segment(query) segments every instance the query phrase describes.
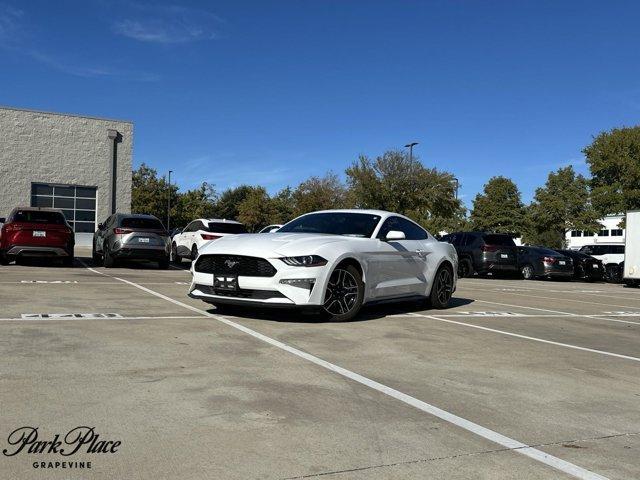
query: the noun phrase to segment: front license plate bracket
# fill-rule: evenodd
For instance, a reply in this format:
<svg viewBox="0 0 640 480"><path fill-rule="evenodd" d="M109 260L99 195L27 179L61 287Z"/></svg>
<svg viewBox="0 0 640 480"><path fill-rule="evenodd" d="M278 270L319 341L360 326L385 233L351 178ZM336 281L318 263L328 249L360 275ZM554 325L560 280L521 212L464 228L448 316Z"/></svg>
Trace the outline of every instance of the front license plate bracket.
<svg viewBox="0 0 640 480"><path fill-rule="evenodd" d="M238 275L214 275L214 280L213 285L214 289L227 292L232 291L237 291L239 287L238 286Z"/></svg>

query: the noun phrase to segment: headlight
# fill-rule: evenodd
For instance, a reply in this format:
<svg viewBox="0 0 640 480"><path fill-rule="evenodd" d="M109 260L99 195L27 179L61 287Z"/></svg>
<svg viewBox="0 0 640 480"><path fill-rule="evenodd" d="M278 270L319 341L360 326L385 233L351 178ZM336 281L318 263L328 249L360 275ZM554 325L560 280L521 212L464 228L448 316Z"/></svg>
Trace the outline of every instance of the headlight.
<svg viewBox="0 0 640 480"><path fill-rule="evenodd" d="M306 255L308 256L284 257L280 258L284 263L290 266L310 267L323 266L327 264L327 260L320 256L314 255Z"/></svg>

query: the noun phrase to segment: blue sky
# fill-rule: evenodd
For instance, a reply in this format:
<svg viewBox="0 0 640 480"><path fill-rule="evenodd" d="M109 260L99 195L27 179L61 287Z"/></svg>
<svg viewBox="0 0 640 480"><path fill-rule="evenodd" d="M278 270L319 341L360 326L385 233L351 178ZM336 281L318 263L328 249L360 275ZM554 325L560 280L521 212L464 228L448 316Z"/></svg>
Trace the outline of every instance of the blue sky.
<svg viewBox="0 0 640 480"><path fill-rule="evenodd" d="M163 173L170 169L183 190L207 181L220 190L243 183L262 184L272 191L330 170L340 174L360 154L374 156L412 141L420 142L414 151L426 165L448 170L460 179L462 196L468 204L491 176L501 174L515 179L528 201L550 170L570 164L587 173L581 151L600 130L637 124L640 113L640 39L637 26L640 4L632 1L479 1L273 0L163 3L86 0L65 2L0 0L0 104L133 120L135 124L134 164L147 163Z"/></svg>

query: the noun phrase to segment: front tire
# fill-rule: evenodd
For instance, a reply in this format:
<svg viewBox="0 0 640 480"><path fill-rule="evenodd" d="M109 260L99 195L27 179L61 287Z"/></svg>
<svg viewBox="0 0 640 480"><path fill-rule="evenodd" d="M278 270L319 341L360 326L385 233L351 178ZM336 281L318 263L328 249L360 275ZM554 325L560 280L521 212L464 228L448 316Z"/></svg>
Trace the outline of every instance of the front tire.
<svg viewBox="0 0 640 480"><path fill-rule="evenodd" d="M100 266L102 262L102 256L97 252L95 243L94 241L92 248L92 261L94 266Z"/></svg>
<svg viewBox="0 0 640 480"><path fill-rule="evenodd" d="M194 261L195 261L198 255L198 248L196 244L194 244L192 245L191 254L191 260Z"/></svg>
<svg viewBox="0 0 640 480"><path fill-rule="evenodd" d="M360 272L353 265L339 266L331 273L325 294L323 309L326 319L332 322L342 322L352 320L358 313L362 306L364 295L364 285Z"/></svg>
<svg viewBox="0 0 640 480"><path fill-rule="evenodd" d="M442 309L447 308L453 293L453 273L451 268L446 265L442 265L438 270L435 275L429 302L431 307L438 309Z"/></svg>
<svg viewBox="0 0 640 480"><path fill-rule="evenodd" d="M174 242L171 247L171 251L170 260L174 265L180 265L182 262L182 258L178 255L177 248L176 244Z"/></svg>

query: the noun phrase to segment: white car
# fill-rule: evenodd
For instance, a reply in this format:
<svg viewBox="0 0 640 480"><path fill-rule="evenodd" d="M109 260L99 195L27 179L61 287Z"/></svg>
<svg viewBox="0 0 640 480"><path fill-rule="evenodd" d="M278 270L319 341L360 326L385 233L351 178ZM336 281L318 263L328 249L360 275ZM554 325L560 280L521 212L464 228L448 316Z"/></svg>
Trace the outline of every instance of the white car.
<svg viewBox="0 0 640 480"><path fill-rule="evenodd" d="M188 224L181 232L172 237L171 260L180 264L183 258L194 260L203 246L213 240L216 240L228 235L233 235L242 233L246 233L246 229L242 223L236 221L223 219L196 219Z"/></svg>
<svg viewBox="0 0 640 480"><path fill-rule="evenodd" d="M272 234L252 234L225 237L204 246L190 268L193 276L189 296L213 304L239 304L259 306L308 307L324 311L330 320L343 321L353 319L363 304L402 298L430 299L432 307L445 309L456 287L457 257L454 246L438 241L420 226L402 215L376 210L330 210L306 214L291 221Z"/></svg>
<svg viewBox="0 0 640 480"><path fill-rule="evenodd" d="M260 230L258 233L274 233L280 228L284 225L281 224L271 224L273 225L269 225Z"/></svg>

